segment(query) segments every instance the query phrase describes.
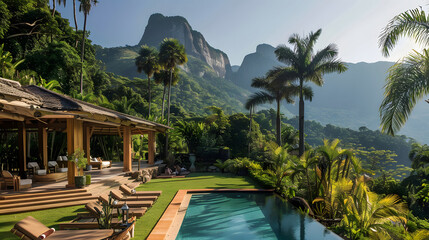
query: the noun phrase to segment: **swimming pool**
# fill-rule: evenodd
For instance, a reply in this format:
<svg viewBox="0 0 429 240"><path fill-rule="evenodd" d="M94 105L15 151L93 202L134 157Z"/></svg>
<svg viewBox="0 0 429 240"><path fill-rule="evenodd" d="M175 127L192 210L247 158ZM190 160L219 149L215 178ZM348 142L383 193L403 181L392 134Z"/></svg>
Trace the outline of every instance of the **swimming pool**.
<svg viewBox="0 0 429 240"><path fill-rule="evenodd" d="M193 194L191 199L180 229L176 239L180 240L189 239L197 239L201 240L208 239L232 239L236 240L241 239L249 240L256 239L342 239L312 218L302 215L287 202L272 193L257 193L235 192L223 193Z"/></svg>

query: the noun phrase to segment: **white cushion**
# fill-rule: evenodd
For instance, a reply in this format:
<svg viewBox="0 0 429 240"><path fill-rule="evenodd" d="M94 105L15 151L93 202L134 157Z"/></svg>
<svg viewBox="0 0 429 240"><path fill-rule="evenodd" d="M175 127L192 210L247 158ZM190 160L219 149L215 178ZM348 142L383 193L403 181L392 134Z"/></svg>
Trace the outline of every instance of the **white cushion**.
<svg viewBox="0 0 429 240"><path fill-rule="evenodd" d="M62 161L62 156L58 156L57 159L57 161Z"/></svg>
<svg viewBox="0 0 429 240"><path fill-rule="evenodd" d="M36 170L36 175L46 175L47 173L47 171L45 170Z"/></svg>
<svg viewBox="0 0 429 240"><path fill-rule="evenodd" d="M91 158L90 161L93 162L98 162L100 161L96 158Z"/></svg>
<svg viewBox="0 0 429 240"><path fill-rule="evenodd" d="M55 161L48 161L48 167L53 167L58 166L58 163Z"/></svg>
<svg viewBox="0 0 429 240"><path fill-rule="evenodd" d="M110 162L106 161L104 161L101 163L102 167L106 167L110 166Z"/></svg>
<svg viewBox="0 0 429 240"><path fill-rule="evenodd" d="M58 171L59 172L63 173L68 171L68 168L59 168Z"/></svg>
<svg viewBox="0 0 429 240"><path fill-rule="evenodd" d="M36 168L36 170L40 169L40 168L37 162L28 162L27 167L28 168Z"/></svg>
<svg viewBox="0 0 429 240"><path fill-rule="evenodd" d="M20 179L19 183L21 184L19 185L25 185L32 184L32 179Z"/></svg>
<svg viewBox="0 0 429 240"><path fill-rule="evenodd" d="M67 156L62 156L62 160L64 161L68 161L68 160Z"/></svg>

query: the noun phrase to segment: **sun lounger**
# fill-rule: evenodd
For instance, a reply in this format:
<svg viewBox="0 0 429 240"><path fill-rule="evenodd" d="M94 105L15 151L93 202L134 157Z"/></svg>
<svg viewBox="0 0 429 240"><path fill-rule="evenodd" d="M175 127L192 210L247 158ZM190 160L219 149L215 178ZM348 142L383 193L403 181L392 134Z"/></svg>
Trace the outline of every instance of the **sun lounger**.
<svg viewBox="0 0 429 240"><path fill-rule="evenodd" d="M157 195L153 195L141 196L135 195L137 196L123 194L123 192L117 189L113 190L111 190L111 192L114 198L118 200L127 201L156 201L158 197Z"/></svg>
<svg viewBox="0 0 429 240"><path fill-rule="evenodd" d="M52 233L47 239L52 240L76 240L80 239L91 240L97 240L107 238L113 235L113 229L92 229L90 230L59 230ZM31 216L28 216L14 225L14 228L11 229L11 232L22 239L27 240L38 240L41 235L50 230L50 229L40 222Z"/></svg>
<svg viewBox="0 0 429 240"><path fill-rule="evenodd" d="M128 186L124 184L120 186L120 190L124 192L126 195L133 196L160 196L162 192L163 191L136 191Z"/></svg>
<svg viewBox="0 0 429 240"><path fill-rule="evenodd" d="M153 201L126 201L126 203L130 208L149 207L150 207L153 205ZM113 205L114 208L120 208L124 205L125 201L116 201ZM106 195L100 195L99 198L100 202L108 202L108 196Z"/></svg>
<svg viewBox="0 0 429 240"><path fill-rule="evenodd" d="M102 205L94 201L93 201L86 204L85 207L89 212L89 214L95 217L99 216L98 215L98 212L94 209L97 208L100 210L102 209ZM143 216L147 209L148 208L145 207L141 208L130 208L129 211L129 216L134 216L138 218L142 216ZM113 217L118 217L117 211L115 209L113 212Z"/></svg>

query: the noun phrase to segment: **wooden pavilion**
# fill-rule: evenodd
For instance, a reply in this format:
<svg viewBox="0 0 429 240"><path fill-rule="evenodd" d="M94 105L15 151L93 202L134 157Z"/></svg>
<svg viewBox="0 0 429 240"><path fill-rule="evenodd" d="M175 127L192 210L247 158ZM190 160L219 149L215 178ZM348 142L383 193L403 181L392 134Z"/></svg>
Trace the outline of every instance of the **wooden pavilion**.
<svg viewBox="0 0 429 240"><path fill-rule="evenodd" d="M18 166L20 175L24 175L27 169L26 144L27 131L38 131L39 155L43 162L43 167L47 169L48 153L47 139L49 131L65 132L67 136L67 151L70 155L77 149L83 149L89 162L90 158L90 140L92 135L119 135L123 140L123 171L132 171L132 135L148 134L148 163L153 165L156 149L155 136L157 132L165 132L169 127L137 117L121 113L60 94L35 85L22 86L16 81L0 78L0 129L5 129L13 131L17 131L19 152L18 158L19 162ZM74 177L78 173L74 161L68 161L68 170L67 177L69 186L74 186Z"/></svg>

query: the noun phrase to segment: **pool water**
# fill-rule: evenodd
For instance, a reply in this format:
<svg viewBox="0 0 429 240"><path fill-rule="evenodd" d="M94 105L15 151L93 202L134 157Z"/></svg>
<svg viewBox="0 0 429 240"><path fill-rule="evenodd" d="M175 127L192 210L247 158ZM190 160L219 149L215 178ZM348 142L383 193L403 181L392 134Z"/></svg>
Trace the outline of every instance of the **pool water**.
<svg viewBox="0 0 429 240"><path fill-rule="evenodd" d="M237 240L242 239L246 240L261 239L297 239L301 240L308 239L341 239L341 238L310 217L305 216L292 208L290 204L272 193L255 193L230 192L226 193L193 194L181 227L176 239L180 240L189 239L200 239L198 240L211 239L223 240L232 239Z"/></svg>

